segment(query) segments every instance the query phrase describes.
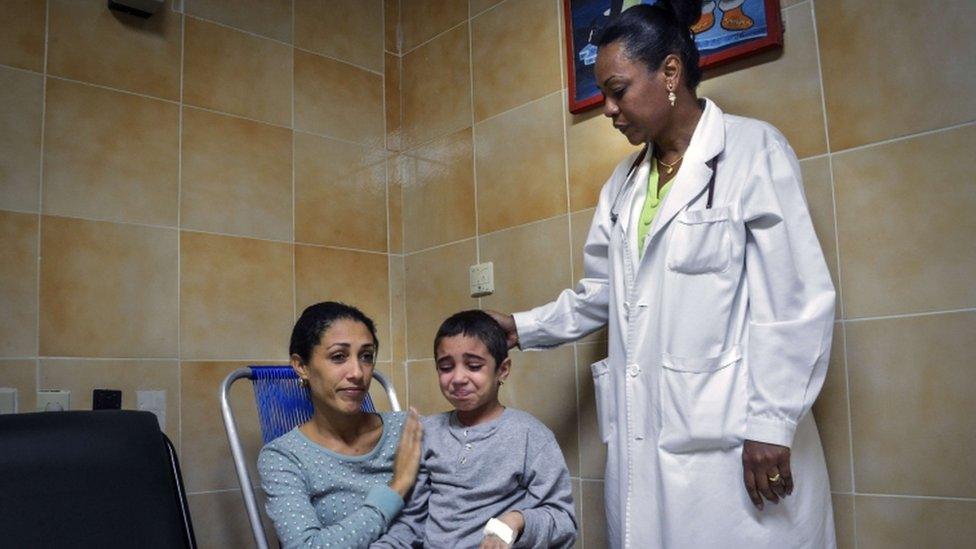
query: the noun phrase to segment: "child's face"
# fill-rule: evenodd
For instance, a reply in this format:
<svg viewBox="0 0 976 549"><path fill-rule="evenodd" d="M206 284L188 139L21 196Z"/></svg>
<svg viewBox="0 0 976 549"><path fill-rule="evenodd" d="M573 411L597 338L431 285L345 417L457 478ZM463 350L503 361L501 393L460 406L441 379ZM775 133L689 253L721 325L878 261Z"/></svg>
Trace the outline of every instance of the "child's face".
<svg viewBox="0 0 976 549"><path fill-rule="evenodd" d="M511 360L507 358L498 366L485 345L479 338L461 334L456 336L446 337L441 340L436 351L436 365L440 388L444 396L458 411L471 412L496 405L498 401L498 390L501 382L509 375Z"/></svg>

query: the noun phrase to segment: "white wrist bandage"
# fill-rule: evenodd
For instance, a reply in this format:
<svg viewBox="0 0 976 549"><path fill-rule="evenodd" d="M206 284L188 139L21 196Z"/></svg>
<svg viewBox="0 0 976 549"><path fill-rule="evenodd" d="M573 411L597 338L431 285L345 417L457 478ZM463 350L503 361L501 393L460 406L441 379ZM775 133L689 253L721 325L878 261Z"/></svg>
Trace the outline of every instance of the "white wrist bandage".
<svg viewBox="0 0 976 549"><path fill-rule="evenodd" d="M483 531L484 535L494 535L510 546L514 542L515 534L514 530L507 524L495 518L491 518L487 523Z"/></svg>

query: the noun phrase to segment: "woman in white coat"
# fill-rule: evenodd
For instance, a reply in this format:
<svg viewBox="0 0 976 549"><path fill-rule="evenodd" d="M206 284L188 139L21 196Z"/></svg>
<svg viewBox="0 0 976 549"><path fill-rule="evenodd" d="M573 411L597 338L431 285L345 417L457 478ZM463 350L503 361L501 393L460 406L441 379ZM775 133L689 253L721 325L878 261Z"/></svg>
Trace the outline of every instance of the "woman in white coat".
<svg viewBox="0 0 976 549"><path fill-rule="evenodd" d="M783 136L769 124L723 113L713 102L697 99L698 57L689 28L700 13L700 2L660 2L629 9L608 25L601 39L595 74L606 99L604 112L633 145L646 144L645 150L622 161L602 189L584 250L585 278L550 303L513 315L492 313L508 331L510 344L527 349L551 347L579 338L605 325L609 325L608 359L592 365L602 439L608 446L605 490L608 536L611 547L714 548L835 547L828 479L819 436L810 411L825 378L831 341L835 294L806 206L797 158Z"/></svg>

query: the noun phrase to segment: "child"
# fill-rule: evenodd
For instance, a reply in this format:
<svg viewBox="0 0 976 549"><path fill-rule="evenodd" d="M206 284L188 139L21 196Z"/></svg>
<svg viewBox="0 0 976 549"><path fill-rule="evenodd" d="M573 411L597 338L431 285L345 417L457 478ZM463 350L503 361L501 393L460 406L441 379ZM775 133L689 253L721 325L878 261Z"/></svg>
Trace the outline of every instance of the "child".
<svg viewBox="0 0 976 549"><path fill-rule="evenodd" d="M404 513L372 547L409 547L419 545L436 548L519 547L570 547L575 540L577 530L569 475L562 453L552 432L529 414L502 406L498 399L498 390L512 369L504 331L486 312L475 310L457 313L442 323L433 344L440 389L455 410L425 418L421 471Z"/></svg>

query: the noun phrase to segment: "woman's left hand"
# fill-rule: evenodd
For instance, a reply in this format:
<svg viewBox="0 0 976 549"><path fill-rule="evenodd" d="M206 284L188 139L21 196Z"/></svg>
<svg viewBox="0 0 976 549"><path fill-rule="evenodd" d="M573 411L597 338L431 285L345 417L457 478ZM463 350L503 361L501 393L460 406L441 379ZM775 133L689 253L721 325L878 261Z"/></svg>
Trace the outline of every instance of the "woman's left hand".
<svg viewBox="0 0 976 549"><path fill-rule="evenodd" d="M746 440L743 445L742 457L745 486L751 500L758 509L762 510L764 506L763 498L777 504L780 499L792 494L794 487L790 466L790 448L751 440Z"/></svg>
<svg viewBox="0 0 976 549"><path fill-rule="evenodd" d="M518 511L509 511L497 518L513 529L514 533L514 540L518 539L523 530L525 525L523 515ZM506 549L513 546L506 543L498 537L493 535L488 535L483 540L478 549Z"/></svg>

